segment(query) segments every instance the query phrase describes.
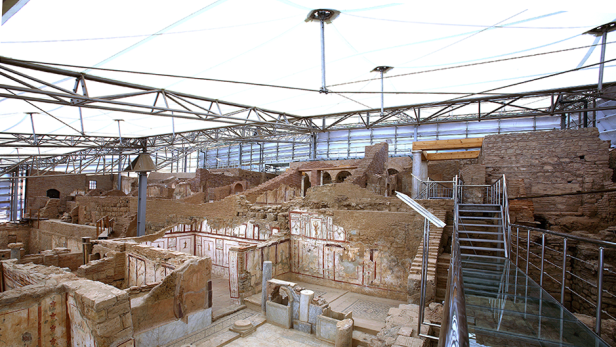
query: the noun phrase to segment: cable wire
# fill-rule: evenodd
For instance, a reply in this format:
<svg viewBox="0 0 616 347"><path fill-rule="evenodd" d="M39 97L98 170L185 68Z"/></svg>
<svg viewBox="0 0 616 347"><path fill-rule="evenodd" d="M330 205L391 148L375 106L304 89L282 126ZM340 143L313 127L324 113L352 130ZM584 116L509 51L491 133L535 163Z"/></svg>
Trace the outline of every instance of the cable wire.
<svg viewBox="0 0 616 347"><path fill-rule="evenodd" d="M391 78L407 76L427 73L461 68L482 65L506 61L521 59L552 54L565 52L587 48L600 45L601 44L594 44L583 46L565 49L547 52L508 58L499 59L482 62L467 64L453 66L427 70L413 72L401 74L384 76L383 78ZM374 78L354 81L329 85L326 87L333 87L338 86L358 83L375 80L379 80L381 78L379 76L378 78ZM615 40L611 42L607 42L606 44L611 44L616 42Z"/></svg>
<svg viewBox="0 0 616 347"><path fill-rule="evenodd" d="M135 38L155 36L171 35L191 33L205 31L218 30L263 24L284 20L295 17L296 16L291 16L287 17L265 21L250 23L214 28L207 28L191 30L171 32L159 32L152 34L127 35L125 36L98 37L92 38L65 39L47 40L37 40L15 41L0 41L4 44L19 44L42 43L76 42L89 41L107 40L120 39Z"/></svg>
<svg viewBox="0 0 616 347"><path fill-rule="evenodd" d="M491 26L480 25L470 24L448 23L434 22L412 21L399 20L391 19L378 18L356 15L343 12L340 14L366 19L384 21L401 23L416 24L426 25L445 26L467 27L486 28L490 28ZM559 30L564 29L581 29L592 28L593 26L564 27L513 27L508 25L506 26L498 26L495 28L502 29L549 29L553 30L555 29Z"/></svg>

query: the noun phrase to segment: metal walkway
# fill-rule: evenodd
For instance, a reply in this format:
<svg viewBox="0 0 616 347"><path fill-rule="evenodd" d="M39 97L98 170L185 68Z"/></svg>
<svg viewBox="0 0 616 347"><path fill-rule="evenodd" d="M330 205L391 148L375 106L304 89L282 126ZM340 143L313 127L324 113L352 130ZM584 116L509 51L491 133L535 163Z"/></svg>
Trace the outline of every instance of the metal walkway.
<svg viewBox="0 0 616 347"><path fill-rule="evenodd" d="M462 265L464 292L470 346L608 346L549 294L506 258L492 258L492 259L462 256Z"/></svg>

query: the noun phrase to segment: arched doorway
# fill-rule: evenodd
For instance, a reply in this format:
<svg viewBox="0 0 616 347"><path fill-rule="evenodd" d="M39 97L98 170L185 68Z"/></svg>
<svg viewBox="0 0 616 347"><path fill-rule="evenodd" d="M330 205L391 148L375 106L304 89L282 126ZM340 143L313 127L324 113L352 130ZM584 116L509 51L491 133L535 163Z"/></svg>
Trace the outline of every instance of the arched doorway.
<svg viewBox="0 0 616 347"><path fill-rule="evenodd" d="M398 174L399 173L398 170L391 168L387 170L387 172L389 176Z"/></svg>
<svg viewBox="0 0 616 347"><path fill-rule="evenodd" d="M328 184L332 183L332 179L331 175L327 172L325 172L323 173L322 184Z"/></svg>
<svg viewBox="0 0 616 347"><path fill-rule="evenodd" d="M236 194L237 194L243 191L244 190L242 185L239 183L237 183L234 187L233 191L235 195Z"/></svg>
<svg viewBox="0 0 616 347"><path fill-rule="evenodd" d="M48 189L46 195L50 198L59 199L60 197L60 192L58 190L54 189Z"/></svg>
<svg viewBox="0 0 616 347"><path fill-rule="evenodd" d="M344 182L347 177L351 176L351 173L347 171L342 171L338 173L336 177L336 181L337 183L341 183Z"/></svg>

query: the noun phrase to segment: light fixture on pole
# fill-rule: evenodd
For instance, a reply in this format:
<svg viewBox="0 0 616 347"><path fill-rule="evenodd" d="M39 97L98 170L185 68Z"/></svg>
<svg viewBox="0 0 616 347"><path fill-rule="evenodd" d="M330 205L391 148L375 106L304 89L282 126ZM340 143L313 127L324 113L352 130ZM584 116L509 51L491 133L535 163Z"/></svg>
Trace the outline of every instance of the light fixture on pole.
<svg viewBox="0 0 616 347"><path fill-rule="evenodd" d="M584 33L598 37L598 35L602 37L601 49L600 62L599 72L598 89L599 92L603 92L602 91L604 68L605 54L607 37L607 33L616 30L616 22L610 22L592 29Z"/></svg>
<svg viewBox="0 0 616 347"><path fill-rule="evenodd" d="M389 66L378 66L372 70L370 71L373 72L378 72L380 73L381 83L381 118L384 114L384 90L383 75L389 71L393 69L393 67Z"/></svg>
<svg viewBox="0 0 616 347"><path fill-rule="evenodd" d="M321 55L322 77L322 86L319 93L323 93L327 94L328 92L325 81L325 54L324 31L324 24L330 24L340 13L340 11L329 9L315 9L310 12L305 20L307 22L311 21L315 21L320 23L321 33Z"/></svg>
<svg viewBox="0 0 616 347"><path fill-rule="evenodd" d="M146 211L147 191L147 173L155 170L156 167L148 153L145 152L138 155L136 159L132 161L124 171L127 172L137 172L139 177L138 182L138 199L137 222L137 236L144 236L145 234Z"/></svg>

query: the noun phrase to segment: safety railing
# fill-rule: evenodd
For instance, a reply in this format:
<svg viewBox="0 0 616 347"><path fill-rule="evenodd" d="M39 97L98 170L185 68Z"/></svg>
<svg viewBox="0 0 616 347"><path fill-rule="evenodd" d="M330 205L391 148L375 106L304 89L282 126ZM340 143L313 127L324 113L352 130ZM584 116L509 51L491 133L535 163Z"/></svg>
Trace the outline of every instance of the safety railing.
<svg viewBox="0 0 616 347"><path fill-rule="evenodd" d="M616 319L616 306L602 304L605 297L611 302L616 301L616 273L612 265L606 266L605 262L606 250L612 258L616 253L616 243L515 224L511 224L513 242L509 259L528 276L534 279L543 288L560 301L563 306L573 312L592 315L596 316L595 331L600 337L602 318Z"/></svg>
<svg viewBox="0 0 616 347"><path fill-rule="evenodd" d="M413 179L418 183L418 188L416 193L414 199L420 200L425 199L453 199L453 186L455 185L455 181L435 181L428 179L424 181L412 174Z"/></svg>
<svg viewBox="0 0 616 347"><path fill-rule="evenodd" d="M509 210L507 187L505 174L491 185L466 185L460 178L456 185L456 197L459 203L487 204L492 205L499 205L502 217L500 228L504 242L505 256L509 257L511 246L511 238Z"/></svg>
<svg viewBox="0 0 616 347"><path fill-rule="evenodd" d="M466 314L466 309L463 280L460 246L458 236L458 223L457 218L454 218L454 228L452 236L452 240L450 264L448 273L447 288L445 298L443 316L440 333L438 347L460 346L463 347L469 346L469 338ZM458 192L458 177L455 177L453 186L454 216L457 216L459 199Z"/></svg>

